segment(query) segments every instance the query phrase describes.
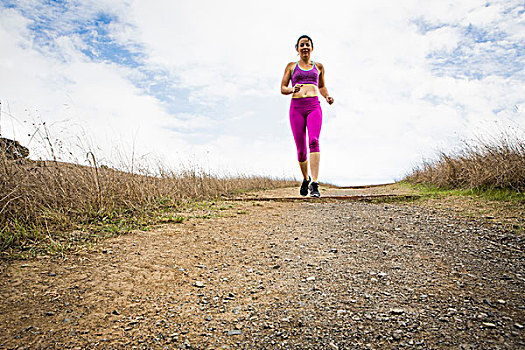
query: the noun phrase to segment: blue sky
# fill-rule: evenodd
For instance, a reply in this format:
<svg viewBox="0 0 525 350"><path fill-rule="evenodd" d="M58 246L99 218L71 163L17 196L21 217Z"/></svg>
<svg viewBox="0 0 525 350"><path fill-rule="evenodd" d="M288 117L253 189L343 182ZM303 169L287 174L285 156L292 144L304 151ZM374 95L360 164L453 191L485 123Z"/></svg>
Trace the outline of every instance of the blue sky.
<svg viewBox="0 0 525 350"><path fill-rule="evenodd" d="M321 180L342 185L387 182L402 178L412 167L440 150L452 150L470 137L508 128L525 128L525 58L525 11L523 1L476 1L416 0L355 2L333 1L322 7L306 1L306 8L315 9L315 21L301 15L296 3L229 1L79 1L20 1L0 0L0 45L4 53L0 58L0 99L2 103L1 133L30 145L33 157L47 157L34 137L35 123L46 121L51 133L67 146L63 156L82 161L88 144L108 163L127 162L133 150L144 163L161 162L174 168L195 164L218 174L262 174L276 176L299 177L293 140L288 123L289 96L280 95L280 82L286 63L297 59L293 46L298 36L307 33L314 39L313 59L325 64L327 85L336 102L332 107L322 103L323 113Z"/></svg>

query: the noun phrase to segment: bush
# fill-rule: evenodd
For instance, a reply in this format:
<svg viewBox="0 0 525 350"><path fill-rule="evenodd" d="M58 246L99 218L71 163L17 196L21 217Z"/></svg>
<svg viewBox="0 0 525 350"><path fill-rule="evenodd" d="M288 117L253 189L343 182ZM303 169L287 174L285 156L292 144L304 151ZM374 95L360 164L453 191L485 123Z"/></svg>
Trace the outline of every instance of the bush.
<svg viewBox="0 0 525 350"><path fill-rule="evenodd" d="M519 192L525 192L525 139L503 133L499 137L486 139L478 138L476 142L466 143L461 151L447 153L441 152L436 160L423 162L421 166L415 168L406 178L410 182L435 185L442 188L495 189L504 189Z"/></svg>

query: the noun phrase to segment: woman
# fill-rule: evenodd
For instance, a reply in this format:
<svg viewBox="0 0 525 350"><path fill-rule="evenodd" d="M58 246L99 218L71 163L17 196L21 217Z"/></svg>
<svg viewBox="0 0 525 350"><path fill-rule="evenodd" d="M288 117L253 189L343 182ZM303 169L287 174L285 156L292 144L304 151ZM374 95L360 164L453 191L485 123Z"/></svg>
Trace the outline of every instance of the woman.
<svg viewBox="0 0 525 350"><path fill-rule="evenodd" d="M319 93L325 98L328 104L333 104L334 100L328 93L324 80L325 72L322 63L311 61L311 54L314 49L312 39L308 36L303 34L298 40L295 46L300 58L297 62L288 63L285 70L281 86L281 93L285 95L292 94L290 110L290 121L293 135L296 144L299 164L303 176L303 180L300 190L301 196L305 196L310 192L311 197L320 197L318 178L320 156L319 143L319 138L322 121L322 112L318 97ZM308 164L306 138L306 131L308 131L308 144L310 152L310 160L311 178L308 174ZM290 82L292 86L288 86Z"/></svg>

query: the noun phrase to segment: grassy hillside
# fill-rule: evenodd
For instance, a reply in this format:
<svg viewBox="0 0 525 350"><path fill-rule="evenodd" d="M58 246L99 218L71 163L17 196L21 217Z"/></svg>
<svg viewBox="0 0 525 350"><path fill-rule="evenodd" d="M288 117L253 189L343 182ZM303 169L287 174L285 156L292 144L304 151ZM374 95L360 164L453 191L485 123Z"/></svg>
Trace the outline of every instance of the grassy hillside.
<svg viewBox="0 0 525 350"><path fill-rule="evenodd" d="M434 188L449 190L453 189L468 190L478 193L493 193L497 196L521 196L525 191L525 138L503 134L496 138L488 139L480 139L474 143L466 143L462 149L456 152L440 153L437 159L425 162L420 166L415 168L406 178L409 182L425 185Z"/></svg>
<svg viewBox="0 0 525 350"><path fill-rule="evenodd" d="M41 252L57 252L66 251L79 243L92 241L98 237L116 234L162 222L179 221L185 218L171 215L190 203L216 199L222 196L230 196L243 191L273 188L290 185L291 181L263 177L243 176L220 178L197 169L175 172L160 168L150 175L144 169L141 175L117 170L106 166L101 167L97 165L95 157L91 156L92 166L84 166L53 161L34 161L27 159L13 159L0 151L0 250L6 257L13 253L29 255Z"/></svg>

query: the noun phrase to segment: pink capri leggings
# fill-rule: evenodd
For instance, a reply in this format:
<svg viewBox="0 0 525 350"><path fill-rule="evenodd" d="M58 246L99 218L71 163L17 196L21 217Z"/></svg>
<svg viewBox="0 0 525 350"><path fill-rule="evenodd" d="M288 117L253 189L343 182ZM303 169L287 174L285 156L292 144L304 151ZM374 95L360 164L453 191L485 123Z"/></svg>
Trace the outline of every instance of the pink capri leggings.
<svg viewBox="0 0 525 350"><path fill-rule="evenodd" d="M292 98L290 108L290 120L292 131L297 148L298 160L299 162L303 162L307 160L306 130L308 131L309 145L310 152L320 152L319 143L319 138L322 122L322 112L319 100L317 96L313 97L299 98Z"/></svg>

